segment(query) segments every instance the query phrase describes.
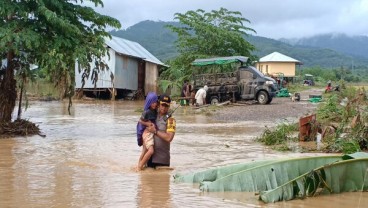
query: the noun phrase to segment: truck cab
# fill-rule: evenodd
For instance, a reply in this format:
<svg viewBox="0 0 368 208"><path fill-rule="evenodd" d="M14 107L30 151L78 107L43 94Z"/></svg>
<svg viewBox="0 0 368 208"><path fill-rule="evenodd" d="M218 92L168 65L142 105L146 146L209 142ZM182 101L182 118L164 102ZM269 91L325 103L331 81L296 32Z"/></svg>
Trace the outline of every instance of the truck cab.
<svg viewBox="0 0 368 208"><path fill-rule="evenodd" d="M275 80L262 74L259 70L252 66L242 67L238 68L239 74L239 80L238 85L240 89L239 92L240 96L240 100L257 100L261 104L269 104L275 96L277 91L277 88L275 84Z"/></svg>
<svg viewBox="0 0 368 208"><path fill-rule="evenodd" d="M277 91L275 80L262 74L259 70L252 66L244 66L248 58L243 56L233 56L231 57L219 57L207 59L197 59L191 64L197 66L203 66L225 64L240 62L241 66L234 71L230 72L210 73L205 73L194 75L194 88L197 90L205 85L209 86L208 87L206 102L213 104L230 100L230 101L235 102L243 100L255 100L262 104L270 104Z"/></svg>

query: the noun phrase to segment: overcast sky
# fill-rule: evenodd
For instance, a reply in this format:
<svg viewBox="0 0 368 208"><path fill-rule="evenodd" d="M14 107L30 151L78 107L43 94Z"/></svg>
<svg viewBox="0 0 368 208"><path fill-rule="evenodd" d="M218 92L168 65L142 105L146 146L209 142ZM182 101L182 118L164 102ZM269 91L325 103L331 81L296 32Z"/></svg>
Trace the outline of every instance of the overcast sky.
<svg viewBox="0 0 368 208"><path fill-rule="evenodd" d="M237 11L241 12L243 17L249 20L252 23L245 26L255 29L257 33L256 35L275 39L282 38L296 38L312 36L317 34L332 33L344 33L350 35L368 35L368 0L257 0L157 0L103 0L104 4L104 8L98 8L97 12L111 16L119 20L122 25L123 30L141 21L147 20L160 21L174 21L174 13L184 13L190 10L202 9L208 12L223 7L231 11Z"/></svg>

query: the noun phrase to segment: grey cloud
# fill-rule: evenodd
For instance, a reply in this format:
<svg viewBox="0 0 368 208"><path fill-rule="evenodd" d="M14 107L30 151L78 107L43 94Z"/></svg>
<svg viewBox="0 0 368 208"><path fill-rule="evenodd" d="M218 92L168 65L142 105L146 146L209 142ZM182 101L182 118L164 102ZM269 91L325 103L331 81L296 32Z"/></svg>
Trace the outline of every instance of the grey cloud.
<svg viewBox="0 0 368 208"><path fill-rule="evenodd" d="M257 1L251 0L137 0L133 1L119 0L104 0L105 7L97 9L98 12L114 17L121 21L124 29L143 20L166 21L173 21L175 13L184 13L189 10L193 10L202 9L206 11L216 10L222 7L232 11L240 11L244 17L250 20L251 24L246 26L256 29L258 35L273 38L287 38L309 36L322 33L332 33L343 32L353 35L368 34L368 29L365 22L368 15L368 0L268 0Z"/></svg>

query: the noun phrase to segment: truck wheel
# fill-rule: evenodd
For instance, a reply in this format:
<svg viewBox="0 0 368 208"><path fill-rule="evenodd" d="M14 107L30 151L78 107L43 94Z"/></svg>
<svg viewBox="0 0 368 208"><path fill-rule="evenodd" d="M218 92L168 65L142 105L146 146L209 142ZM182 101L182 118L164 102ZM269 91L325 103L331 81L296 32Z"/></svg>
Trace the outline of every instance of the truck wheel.
<svg viewBox="0 0 368 208"><path fill-rule="evenodd" d="M219 101L217 97L212 97L211 100L211 105L215 105L219 103Z"/></svg>
<svg viewBox="0 0 368 208"><path fill-rule="evenodd" d="M272 98L270 98L266 104L270 104L272 102Z"/></svg>
<svg viewBox="0 0 368 208"><path fill-rule="evenodd" d="M263 91L262 91L258 93L257 100L259 103L263 105L268 103L269 99L269 97L267 93Z"/></svg>

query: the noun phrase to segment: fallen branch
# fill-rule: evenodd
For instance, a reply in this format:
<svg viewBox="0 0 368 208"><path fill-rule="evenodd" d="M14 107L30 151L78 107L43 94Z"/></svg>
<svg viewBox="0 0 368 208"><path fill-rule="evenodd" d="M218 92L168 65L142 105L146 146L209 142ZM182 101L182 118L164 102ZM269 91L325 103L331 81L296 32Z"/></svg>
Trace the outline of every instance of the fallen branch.
<svg viewBox="0 0 368 208"><path fill-rule="evenodd" d="M35 124L27 120L19 119L18 119L13 122L7 123L0 123L0 137L17 136L25 136L36 135L36 134L44 137L45 136L41 134L39 127Z"/></svg>
<svg viewBox="0 0 368 208"><path fill-rule="evenodd" d="M230 101L226 101L221 103L216 104L216 106L221 106L230 104Z"/></svg>

